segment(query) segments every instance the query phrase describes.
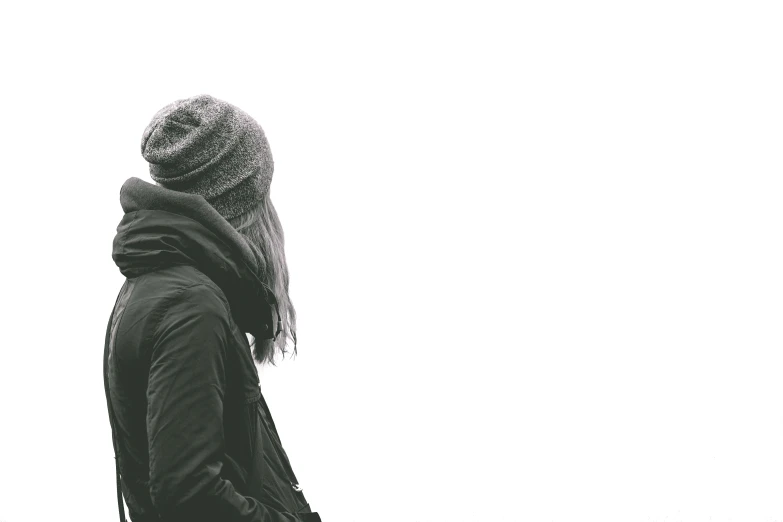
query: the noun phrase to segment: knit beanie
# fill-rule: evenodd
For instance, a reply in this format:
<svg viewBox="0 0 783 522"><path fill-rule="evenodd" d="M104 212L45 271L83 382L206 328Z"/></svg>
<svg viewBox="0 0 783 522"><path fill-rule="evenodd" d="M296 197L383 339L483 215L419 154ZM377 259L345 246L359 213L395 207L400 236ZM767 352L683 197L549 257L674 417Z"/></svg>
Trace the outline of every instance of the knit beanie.
<svg viewBox="0 0 783 522"><path fill-rule="evenodd" d="M274 169L271 151L263 130L255 120L237 107L208 95L199 96L175 101L157 112L143 134L141 145L142 156L149 162L151 178L160 186L177 191L203 196L226 220L250 211L263 197L269 189Z"/></svg>

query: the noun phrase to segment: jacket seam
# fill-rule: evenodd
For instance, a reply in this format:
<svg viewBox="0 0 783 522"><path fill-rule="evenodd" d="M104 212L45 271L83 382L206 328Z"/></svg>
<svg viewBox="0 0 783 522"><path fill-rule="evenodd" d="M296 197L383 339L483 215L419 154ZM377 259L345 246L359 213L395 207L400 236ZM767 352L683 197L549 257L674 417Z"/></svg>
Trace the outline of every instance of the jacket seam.
<svg viewBox="0 0 783 522"><path fill-rule="evenodd" d="M199 282L177 289L175 294L166 297L157 308L158 315L155 319L155 323L154 328L151 329L150 336L147 340L148 341L157 336L160 326L162 320L170 306L176 303L177 299L181 298L187 290L198 287L203 287L213 289L212 287L205 283ZM222 345L221 350L224 357L226 356L226 347ZM224 305L226 305L225 301L221 295L219 297ZM229 311L228 316L230 321L232 321L231 315Z"/></svg>
<svg viewBox="0 0 783 522"><path fill-rule="evenodd" d="M230 305L223 289L218 285L206 274L197 267L192 265L187 265L194 269L206 279L204 282L194 283L190 288L194 286L202 285L215 290L218 296L226 307L227 311L230 317Z"/></svg>
<svg viewBox="0 0 783 522"><path fill-rule="evenodd" d="M194 286L202 285L214 290L224 306L231 330L241 330L236 323L230 304L222 288L197 267L192 265L187 265L194 269L206 279L204 282L194 284L186 288L191 288Z"/></svg>

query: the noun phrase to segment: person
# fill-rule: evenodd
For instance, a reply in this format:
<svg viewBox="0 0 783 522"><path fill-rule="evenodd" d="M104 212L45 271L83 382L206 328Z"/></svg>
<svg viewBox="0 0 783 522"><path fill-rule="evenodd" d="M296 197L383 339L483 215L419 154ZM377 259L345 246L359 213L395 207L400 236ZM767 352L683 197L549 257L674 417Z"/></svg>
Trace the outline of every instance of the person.
<svg viewBox="0 0 783 522"><path fill-rule="evenodd" d="M285 255L283 230L269 195L274 165L269 145L261 126L241 109L206 94L173 102L157 112L142 135L141 149L155 184L133 177L124 182L119 197L124 213L114 238L112 258L125 278L107 327L104 355L104 383L115 452L120 520L125 521L124 498L131 521L307 522L320 521L319 514L312 512L294 473L260 389L257 364L270 363L296 346L296 315L288 292L289 278Z"/></svg>

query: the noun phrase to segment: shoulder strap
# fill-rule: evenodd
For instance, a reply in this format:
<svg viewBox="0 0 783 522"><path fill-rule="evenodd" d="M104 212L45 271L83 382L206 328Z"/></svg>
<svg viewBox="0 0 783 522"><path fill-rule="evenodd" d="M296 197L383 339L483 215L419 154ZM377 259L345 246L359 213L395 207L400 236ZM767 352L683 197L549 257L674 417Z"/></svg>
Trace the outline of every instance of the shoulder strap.
<svg viewBox="0 0 783 522"><path fill-rule="evenodd" d="M122 493L120 468L118 458L118 447L115 428L116 420L113 409L109 391L108 376L108 359L109 353L112 323L116 307L116 301L107 328L104 352L103 367L104 385L112 433L112 440L115 456L116 481L119 516L121 522L126 522L125 512Z"/></svg>

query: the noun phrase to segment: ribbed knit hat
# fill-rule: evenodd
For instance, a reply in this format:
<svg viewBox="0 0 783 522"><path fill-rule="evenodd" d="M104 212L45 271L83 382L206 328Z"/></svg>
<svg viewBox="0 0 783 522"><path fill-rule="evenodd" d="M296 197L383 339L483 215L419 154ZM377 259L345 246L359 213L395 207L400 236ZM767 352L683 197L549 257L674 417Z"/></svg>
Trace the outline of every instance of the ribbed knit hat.
<svg viewBox="0 0 783 522"><path fill-rule="evenodd" d="M274 169L272 154L263 130L255 120L237 107L208 95L202 95L175 101L157 112L143 133L141 148L142 155L149 162L151 178L159 185L177 191L203 196L224 218L229 219L251 210L269 189Z"/></svg>

